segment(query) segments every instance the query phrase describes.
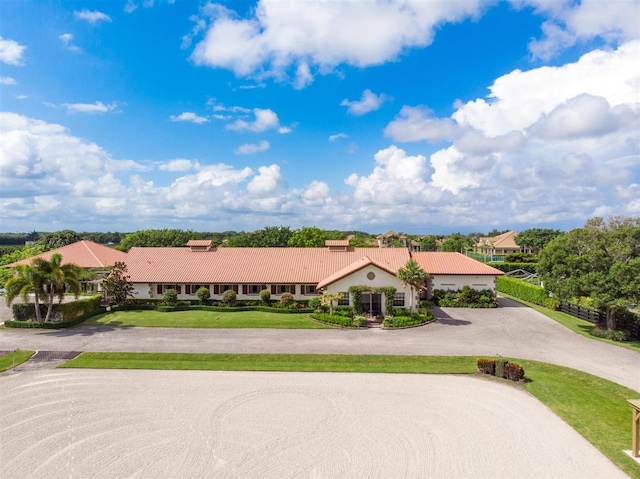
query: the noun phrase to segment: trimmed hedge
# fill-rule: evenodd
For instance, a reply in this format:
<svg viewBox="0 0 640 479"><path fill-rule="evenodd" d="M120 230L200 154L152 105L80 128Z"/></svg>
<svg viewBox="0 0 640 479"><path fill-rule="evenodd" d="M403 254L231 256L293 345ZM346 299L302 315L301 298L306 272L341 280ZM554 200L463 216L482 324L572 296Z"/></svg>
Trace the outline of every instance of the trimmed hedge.
<svg viewBox="0 0 640 479"><path fill-rule="evenodd" d="M389 328L400 328L419 325L428 323L434 320L436 318L432 313L428 312L425 314L419 314L417 313L412 316L390 316L386 317L383 321L383 326Z"/></svg>
<svg viewBox="0 0 640 479"><path fill-rule="evenodd" d="M592 336L605 339L621 342L630 341L630 335L627 331L602 329L598 327L593 327L589 332Z"/></svg>
<svg viewBox="0 0 640 479"><path fill-rule="evenodd" d="M497 278L497 288L499 292L502 292L526 301L555 310L559 308L560 302L556 299L550 298L547 293L543 288L518 279L502 276Z"/></svg>
<svg viewBox="0 0 640 479"><path fill-rule="evenodd" d="M162 312L169 312L195 310L219 312L231 312L254 311L268 312L286 314L310 313L314 310L310 308L299 308L293 309L262 306L243 306L231 307L217 306L195 305L191 306L187 305L169 306L159 305L155 310Z"/></svg>
<svg viewBox="0 0 640 479"><path fill-rule="evenodd" d="M444 290L438 289L434 291L434 295L432 299L441 307L485 308L495 308L499 306L497 299L492 290L486 289L478 291L467 285L458 290Z"/></svg>
<svg viewBox="0 0 640 479"><path fill-rule="evenodd" d="M520 269L533 273L537 272L537 263L530 263L496 262L488 262L487 264L506 273Z"/></svg>
<svg viewBox="0 0 640 479"><path fill-rule="evenodd" d="M4 325L9 328L54 329L63 329L76 326L88 319L99 314L106 312L106 308L100 307L96 309L85 313L72 319L59 322L41 322L41 323L34 321L5 321Z"/></svg>
<svg viewBox="0 0 640 479"><path fill-rule="evenodd" d="M89 298L81 299L76 301L53 305L52 313L52 317L61 317L61 321L56 321L57 323L69 321L75 318L86 314L100 308L101 295L95 295ZM12 313L15 321L25 322L35 320L36 316L34 303L16 303L12 305ZM42 318L45 318L48 307L46 304L39 305Z"/></svg>
<svg viewBox="0 0 640 479"><path fill-rule="evenodd" d="M477 363L478 371L485 374L495 375L495 360L488 358L478 358Z"/></svg>
<svg viewBox="0 0 640 479"><path fill-rule="evenodd" d="M477 361L478 372L504 378L516 382L523 380L525 375L525 371L519 364L510 362L502 358L495 359L491 358L479 358Z"/></svg>
<svg viewBox="0 0 640 479"><path fill-rule="evenodd" d="M310 315L310 317L316 320L324 323L338 325L344 327L362 327L366 326L367 321L364 316L354 316L353 318L349 316L336 315L332 315L321 313L315 313Z"/></svg>

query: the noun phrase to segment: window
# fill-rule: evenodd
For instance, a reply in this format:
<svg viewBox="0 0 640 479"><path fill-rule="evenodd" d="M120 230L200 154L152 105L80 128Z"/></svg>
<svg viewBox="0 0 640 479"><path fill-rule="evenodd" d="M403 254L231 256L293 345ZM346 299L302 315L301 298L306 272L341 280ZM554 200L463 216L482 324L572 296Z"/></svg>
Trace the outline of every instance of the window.
<svg viewBox="0 0 640 479"><path fill-rule="evenodd" d="M249 284L248 287L247 294L252 295L259 295L260 291L263 289L262 285L258 284Z"/></svg>
<svg viewBox="0 0 640 479"><path fill-rule="evenodd" d="M349 292L342 292L343 296L344 297L337 302L338 306L349 306Z"/></svg>
<svg viewBox="0 0 640 479"><path fill-rule="evenodd" d="M157 287L157 294L162 295L166 290L170 289L174 289L178 294L182 294L181 291L181 285L169 284L158 284Z"/></svg>
<svg viewBox="0 0 640 479"><path fill-rule="evenodd" d="M317 295L318 293L318 291L316 289L315 285L304 285L303 295Z"/></svg>
<svg viewBox="0 0 640 479"><path fill-rule="evenodd" d="M403 292L396 292L394 295L393 302L393 306L396 307L404 307L405 305L405 293Z"/></svg>
<svg viewBox="0 0 640 479"><path fill-rule="evenodd" d="M207 289L208 289L208 286L202 285L186 285L185 290L185 294L194 295L195 295L198 290L199 289L203 287Z"/></svg>
<svg viewBox="0 0 640 479"><path fill-rule="evenodd" d="M231 285L225 284L227 285L220 285L220 294L224 293L225 291L234 289L232 285Z"/></svg>
<svg viewBox="0 0 640 479"><path fill-rule="evenodd" d="M290 285L277 285L277 290L276 288L277 294L287 293L290 292Z"/></svg>

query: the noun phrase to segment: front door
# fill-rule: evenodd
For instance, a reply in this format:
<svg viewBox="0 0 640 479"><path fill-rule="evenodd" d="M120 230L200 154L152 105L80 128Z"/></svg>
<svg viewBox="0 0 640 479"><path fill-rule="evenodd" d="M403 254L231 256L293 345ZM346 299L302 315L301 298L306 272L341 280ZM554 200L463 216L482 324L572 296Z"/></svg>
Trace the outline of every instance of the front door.
<svg viewBox="0 0 640 479"><path fill-rule="evenodd" d="M365 313L369 315L376 316L382 313L382 295L379 293L363 293L361 297L361 302L362 308Z"/></svg>

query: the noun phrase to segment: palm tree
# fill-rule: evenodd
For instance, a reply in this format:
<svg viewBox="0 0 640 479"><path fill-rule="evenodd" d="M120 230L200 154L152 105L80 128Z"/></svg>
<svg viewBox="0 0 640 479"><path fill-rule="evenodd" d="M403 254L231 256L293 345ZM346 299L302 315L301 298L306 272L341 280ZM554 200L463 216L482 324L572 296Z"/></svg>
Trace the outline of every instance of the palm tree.
<svg viewBox="0 0 640 479"><path fill-rule="evenodd" d="M54 253L49 261L40 258L36 258L32 261L32 265L42 276L44 280L44 287L48 294L45 301L48 305L45 322L49 321L53 309L54 299L58 297L58 303L61 303L67 290L73 293L77 299L81 289L79 279L82 269L77 265L72 263L62 264L62 255L58 253Z"/></svg>
<svg viewBox="0 0 640 479"><path fill-rule="evenodd" d="M64 297L65 289L73 292L77 298L80 292L79 276L82 271L80 267L72 263L62 265L62 255L58 253L52 255L51 260L48 261L42 258L35 258L30 265L23 265L18 267L13 277L8 280L5 286L7 306L11 304L19 295L25 303L29 302L28 295L34 293L36 321L42 322L40 307L41 300L48 305L45 322L50 320L54 302L57 296L59 304Z"/></svg>
<svg viewBox="0 0 640 479"><path fill-rule="evenodd" d="M29 299L28 295L34 293L36 321L42 322L40 307L40 298L45 298L46 294L44 288L44 279L40 271L39 271L31 265L21 265L16 268L12 277L5 283L6 295L5 299L7 306L11 306L12 303L19 295L24 303L28 303Z"/></svg>
<svg viewBox="0 0 640 479"><path fill-rule="evenodd" d="M413 312L414 287L419 287L424 285L429 275L423 270L420 267L415 259L410 259L403 268L398 269L397 278L404 284L410 286L411 295L410 298L410 311Z"/></svg>

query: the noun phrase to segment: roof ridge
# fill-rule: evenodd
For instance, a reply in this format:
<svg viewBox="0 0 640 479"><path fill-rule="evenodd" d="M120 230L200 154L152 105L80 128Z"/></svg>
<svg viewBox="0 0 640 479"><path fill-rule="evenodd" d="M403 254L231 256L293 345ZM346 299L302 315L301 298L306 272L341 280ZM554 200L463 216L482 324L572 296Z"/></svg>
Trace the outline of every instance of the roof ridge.
<svg viewBox="0 0 640 479"><path fill-rule="evenodd" d="M96 260L98 264L102 267L104 267L104 265L103 263L97 256L89 246L87 243L87 240L81 240L83 245Z"/></svg>

